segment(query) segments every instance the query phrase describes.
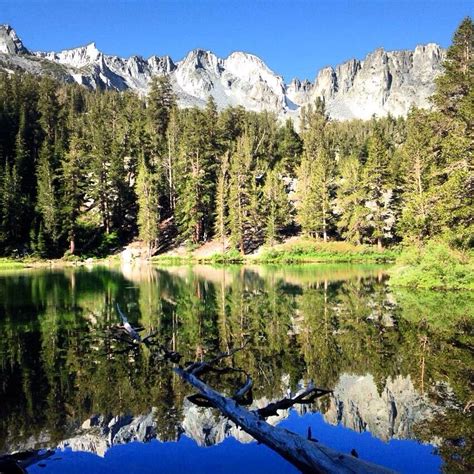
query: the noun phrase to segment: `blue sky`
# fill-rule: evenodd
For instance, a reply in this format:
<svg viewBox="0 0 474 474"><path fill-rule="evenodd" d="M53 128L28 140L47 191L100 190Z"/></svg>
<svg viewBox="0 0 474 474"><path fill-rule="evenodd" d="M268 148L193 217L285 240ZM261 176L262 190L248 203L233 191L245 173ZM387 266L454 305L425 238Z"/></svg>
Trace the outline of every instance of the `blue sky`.
<svg viewBox="0 0 474 474"><path fill-rule="evenodd" d="M313 79L320 68L329 65L335 65L353 57L360 58L379 46L388 50L413 48L419 43L436 42L445 47L449 45L454 31L465 15L474 16L474 0L272 0L0 0L0 23L10 23L29 49L36 50L61 50L95 41L99 49L106 53L127 56L138 54L144 56L169 54L174 60L179 60L190 50L198 47L211 50L223 58L235 50L250 52L262 57L269 67L289 81L293 77Z"/></svg>

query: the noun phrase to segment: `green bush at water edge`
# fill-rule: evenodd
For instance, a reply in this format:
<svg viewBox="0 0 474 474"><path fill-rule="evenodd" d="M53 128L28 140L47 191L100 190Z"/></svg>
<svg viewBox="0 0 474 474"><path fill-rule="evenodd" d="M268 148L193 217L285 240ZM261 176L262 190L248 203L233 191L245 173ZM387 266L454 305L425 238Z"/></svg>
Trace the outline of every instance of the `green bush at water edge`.
<svg viewBox="0 0 474 474"><path fill-rule="evenodd" d="M387 262L395 260L397 253L393 250L378 250L375 246L363 245L356 245L346 242L319 242L312 239L305 239L293 244L286 244L274 248L270 248L263 250L256 260L267 263L271 263L284 262L289 263L296 262Z"/></svg>
<svg viewBox="0 0 474 474"><path fill-rule="evenodd" d="M430 241L421 247L407 247L400 255L396 262L396 266L391 271L390 285L394 286L431 289L474 290L474 266L472 254L453 249L445 243L437 241Z"/></svg>

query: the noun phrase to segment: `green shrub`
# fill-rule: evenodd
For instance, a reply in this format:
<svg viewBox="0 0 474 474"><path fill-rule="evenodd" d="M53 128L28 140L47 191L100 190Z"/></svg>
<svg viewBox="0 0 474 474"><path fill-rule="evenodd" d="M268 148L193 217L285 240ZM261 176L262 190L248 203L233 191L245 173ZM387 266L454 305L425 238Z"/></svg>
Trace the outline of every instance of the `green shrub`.
<svg viewBox="0 0 474 474"><path fill-rule="evenodd" d="M322 242L311 239L303 239L295 243L288 243L272 248L268 248L263 250L256 260L267 263L276 263L329 262L382 262L393 261L396 256L395 252L391 250L384 250L380 251L376 247L364 245L355 245L345 242Z"/></svg>
<svg viewBox="0 0 474 474"><path fill-rule="evenodd" d="M81 259L78 255L74 254L71 253L70 250L67 250L64 254L62 259L68 262L77 262L81 261Z"/></svg>
<svg viewBox="0 0 474 474"><path fill-rule="evenodd" d="M116 231L107 234L105 233L101 235L99 243L95 252L94 252L96 256L104 256L109 254L113 250L117 249L120 245L120 240Z"/></svg>
<svg viewBox="0 0 474 474"><path fill-rule="evenodd" d="M220 264L225 263L243 263L244 259L241 253L236 249L231 249L223 253L217 253L213 255L210 259L211 262Z"/></svg>
<svg viewBox="0 0 474 474"><path fill-rule="evenodd" d="M471 255L451 248L446 243L437 241L430 241L423 247L408 247L401 254L397 260L395 268L391 272L390 284L396 286L431 289L453 289L458 290L463 289L474 290L474 266Z"/></svg>

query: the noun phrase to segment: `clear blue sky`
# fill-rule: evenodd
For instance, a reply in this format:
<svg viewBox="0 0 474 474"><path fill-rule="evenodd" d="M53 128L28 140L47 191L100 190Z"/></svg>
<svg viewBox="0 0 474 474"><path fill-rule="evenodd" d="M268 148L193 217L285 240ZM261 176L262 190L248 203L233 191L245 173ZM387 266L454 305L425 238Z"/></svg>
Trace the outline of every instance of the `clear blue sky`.
<svg viewBox="0 0 474 474"><path fill-rule="evenodd" d="M74 47L94 41L102 52L124 56L136 54L144 56L169 54L174 60L180 60L190 49L199 48L208 49L223 57L236 50L251 52L261 57L269 67L289 81L293 77L313 79L320 68L329 65L335 65L353 57L360 58L379 46L388 50L413 48L419 43L436 42L447 48L458 24L467 15L474 16L474 0L249 0L0 0L0 23L10 23L29 49L50 51Z"/></svg>

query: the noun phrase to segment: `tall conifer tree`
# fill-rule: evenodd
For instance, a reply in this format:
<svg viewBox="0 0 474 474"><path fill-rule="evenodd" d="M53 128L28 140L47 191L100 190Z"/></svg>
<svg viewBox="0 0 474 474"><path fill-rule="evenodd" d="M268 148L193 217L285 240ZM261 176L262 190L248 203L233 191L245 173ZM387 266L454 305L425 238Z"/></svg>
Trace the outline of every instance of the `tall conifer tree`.
<svg viewBox="0 0 474 474"><path fill-rule="evenodd" d="M364 167L362 178L366 211L365 216L367 226L370 231L369 240L374 241L381 250L385 239L392 237L392 229L394 225L394 219L392 207L392 195L393 191L390 180L390 175L388 147L381 129L376 122L373 131L368 141L368 156L367 161Z"/></svg>

